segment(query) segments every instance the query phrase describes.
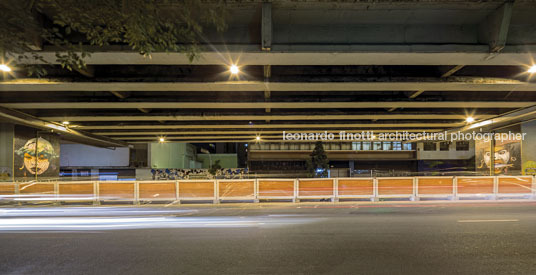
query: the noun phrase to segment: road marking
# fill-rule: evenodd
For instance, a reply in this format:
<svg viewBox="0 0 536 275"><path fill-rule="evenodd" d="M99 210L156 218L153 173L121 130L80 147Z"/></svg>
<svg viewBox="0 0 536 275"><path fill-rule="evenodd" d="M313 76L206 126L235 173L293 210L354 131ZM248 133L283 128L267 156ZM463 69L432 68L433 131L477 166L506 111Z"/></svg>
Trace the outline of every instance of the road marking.
<svg viewBox="0 0 536 275"><path fill-rule="evenodd" d="M501 220L459 220L456 222L463 223L474 223L491 222L517 222L520 220L516 219L503 219Z"/></svg>

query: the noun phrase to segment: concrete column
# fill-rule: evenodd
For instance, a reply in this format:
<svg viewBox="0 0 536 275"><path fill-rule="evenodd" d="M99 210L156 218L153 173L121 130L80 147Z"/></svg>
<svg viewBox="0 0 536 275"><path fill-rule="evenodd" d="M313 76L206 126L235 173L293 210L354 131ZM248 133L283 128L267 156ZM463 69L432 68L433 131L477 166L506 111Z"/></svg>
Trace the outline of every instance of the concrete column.
<svg viewBox="0 0 536 275"><path fill-rule="evenodd" d="M0 181L12 181L14 172L13 163L13 152L14 130L14 125L6 123L0 123Z"/></svg>

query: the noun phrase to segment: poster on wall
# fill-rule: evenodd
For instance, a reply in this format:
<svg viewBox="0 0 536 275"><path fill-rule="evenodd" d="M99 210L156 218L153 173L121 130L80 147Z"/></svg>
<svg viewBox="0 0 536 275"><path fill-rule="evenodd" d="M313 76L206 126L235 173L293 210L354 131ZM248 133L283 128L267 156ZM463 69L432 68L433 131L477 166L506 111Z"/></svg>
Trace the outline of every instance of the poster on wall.
<svg viewBox="0 0 536 275"><path fill-rule="evenodd" d="M522 142L522 171L523 175L536 175L536 139L533 137L536 137L536 121L530 121L522 124L522 132L526 134L526 138Z"/></svg>
<svg viewBox="0 0 536 275"><path fill-rule="evenodd" d="M517 175L521 174L521 140L513 140L508 139L504 140L496 140L492 155L491 150L491 141L475 140L475 149L476 170L484 175L490 175L491 161L494 161L494 175Z"/></svg>
<svg viewBox="0 0 536 275"><path fill-rule="evenodd" d="M56 135L47 133L41 134L34 129L23 127L15 127L14 152L14 175L17 180L30 180L42 178L55 178L59 177L59 153L60 148L59 139Z"/></svg>

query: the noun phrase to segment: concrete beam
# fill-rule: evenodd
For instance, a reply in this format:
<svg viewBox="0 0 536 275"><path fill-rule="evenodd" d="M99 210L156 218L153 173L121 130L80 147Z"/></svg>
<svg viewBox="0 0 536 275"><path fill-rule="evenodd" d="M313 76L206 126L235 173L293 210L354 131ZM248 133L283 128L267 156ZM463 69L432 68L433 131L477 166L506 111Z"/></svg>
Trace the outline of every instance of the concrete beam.
<svg viewBox="0 0 536 275"><path fill-rule="evenodd" d="M261 31L261 49L264 51L270 51L272 46L272 3L268 2L263 2L262 5Z"/></svg>
<svg viewBox="0 0 536 275"><path fill-rule="evenodd" d="M225 136L172 136L166 135L165 138L167 140L198 140L209 139L214 140L237 139L245 139L256 140L256 137L259 136L264 140L273 139L278 140L282 140L283 138L282 132L279 132L278 135L261 135L263 134L255 135L251 135L247 136L241 135L237 136L233 135ZM114 137L117 139L126 141L141 140L156 140L160 137L154 136L133 136L135 137L127 136L123 136L121 137ZM334 137L340 141L344 142L348 142L348 140L340 140L339 132L334 133ZM313 131L308 133L314 133Z"/></svg>
<svg viewBox="0 0 536 275"><path fill-rule="evenodd" d="M518 110L486 120L478 121L477 122L446 130L448 134L452 133L473 131L477 132L481 132L485 133L501 129L524 122L529 121L536 119L536 106L530 106L532 107L525 108ZM406 142L415 142L420 140L411 140Z"/></svg>
<svg viewBox="0 0 536 275"><path fill-rule="evenodd" d="M277 109L331 109L335 108L348 109L393 108L422 108L426 109L433 108L521 108L536 105L536 102L526 101L519 102L507 101L488 101L484 102L478 101L421 101L417 102L411 101L382 101L380 102L35 102L13 103L0 103L0 106L15 109L135 109L139 108L160 109L264 109L268 108Z"/></svg>
<svg viewBox="0 0 536 275"><path fill-rule="evenodd" d="M513 9L514 1L507 1L501 6L490 14L479 26L479 38L480 42L487 43L489 46L489 51L492 53L497 53L501 51L505 47Z"/></svg>
<svg viewBox="0 0 536 275"><path fill-rule="evenodd" d="M290 131L292 129L319 129L338 128L342 129L347 128L365 128L369 129L376 128L393 128L390 130L401 128L399 129L410 128L435 128L456 127L466 124L463 122L455 123L451 123L381 123L383 124L365 123L339 124L263 124L243 125L245 124L237 125L220 124L214 125L108 125L77 125L75 129L94 130L98 129L102 130L143 129L224 129L285 129Z"/></svg>
<svg viewBox="0 0 536 275"><path fill-rule="evenodd" d="M23 125L39 129L46 130L57 133L62 136L63 139L74 141L81 143L102 147L124 147L129 145L119 140L112 139L107 137L99 136L67 127L58 123L46 121L29 115L18 111L0 107L0 119L16 124Z"/></svg>
<svg viewBox="0 0 536 275"><path fill-rule="evenodd" d="M246 81L198 82L67 82L48 79L19 79L0 82L0 91L34 91L38 92L65 91L113 91L117 92L126 91L188 91L192 92L199 91L207 91L228 92L239 91L243 92L254 91L263 92L267 90L272 91L417 91L421 90L436 91L536 91L536 83L520 81L509 79L473 77L452 77L443 79L439 78L405 78L397 81L381 78L374 78L358 79L352 82L280 82Z"/></svg>
<svg viewBox="0 0 536 275"><path fill-rule="evenodd" d="M108 131L100 132L91 132L94 134L108 136L146 136L179 135L197 135L201 136L206 135L226 135L249 134L255 135L260 134L281 134L283 130L260 130L238 131L234 130L202 131L167 131L164 130L160 131L130 131L112 132ZM421 132L437 132L442 130L440 129L391 129L387 130L383 129L378 129L372 130L376 133L389 133L399 131L405 131L414 133ZM292 133L308 133L318 131L318 129L314 130L301 130L292 130ZM346 133L360 133L368 130L345 130ZM326 129L327 133L338 133L341 131L337 129L335 130Z"/></svg>
<svg viewBox="0 0 536 275"><path fill-rule="evenodd" d="M240 66L255 65L512 65L527 64L536 53L536 46L505 46L500 55L488 60L489 52L489 47L485 45L455 45L451 44L439 45L299 45L273 45L270 52L260 50L258 45L237 45L215 46L200 53L200 58L190 62L187 56L181 53L152 53L149 59L135 52L127 51L120 47L98 48L88 48L94 53L85 61L90 65L229 65L234 60L240 60ZM57 64L54 48L45 48L45 51L41 53L45 60L52 64Z"/></svg>
<svg viewBox="0 0 536 275"><path fill-rule="evenodd" d="M52 121L68 121L72 122L95 121L255 121L268 120L272 121L287 120L373 120L371 119L380 120L465 120L466 114L455 115L457 114L372 114L368 115L227 115L205 116L128 116L60 116L40 117L40 119ZM478 120L494 117L494 115L475 115L474 118Z"/></svg>

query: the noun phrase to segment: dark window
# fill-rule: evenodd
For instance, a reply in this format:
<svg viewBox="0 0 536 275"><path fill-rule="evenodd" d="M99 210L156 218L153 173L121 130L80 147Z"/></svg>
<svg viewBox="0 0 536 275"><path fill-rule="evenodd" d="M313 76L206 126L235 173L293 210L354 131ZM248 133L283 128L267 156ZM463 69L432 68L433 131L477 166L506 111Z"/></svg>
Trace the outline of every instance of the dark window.
<svg viewBox="0 0 536 275"><path fill-rule="evenodd" d="M382 142L373 142L373 150L382 150Z"/></svg>
<svg viewBox="0 0 536 275"><path fill-rule="evenodd" d="M467 141L460 141L456 142L456 151L469 151L469 142Z"/></svg>
<svg viewBox="0 0 536 275"><path fill-rule="evenodd" d="M425 142L423 145L423 150L426 151L435 151L436 149L436 144L433 142Z"/></svg>
<svg viewBox="0 0 536 275"><path fill-rule="evenodd" d="M440 145L440 151L449 151L449 145L451 145L447 142L441 142Z"/></svg>

